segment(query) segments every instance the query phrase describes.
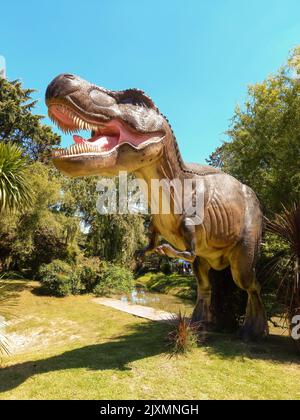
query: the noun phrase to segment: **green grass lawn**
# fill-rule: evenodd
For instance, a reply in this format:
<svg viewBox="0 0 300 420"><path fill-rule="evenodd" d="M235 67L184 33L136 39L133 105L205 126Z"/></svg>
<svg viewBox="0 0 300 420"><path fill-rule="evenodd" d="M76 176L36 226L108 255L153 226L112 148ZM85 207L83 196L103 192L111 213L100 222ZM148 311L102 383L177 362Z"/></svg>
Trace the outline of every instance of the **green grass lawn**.
<svg viewBox="0 0 300 420"><path fill-rule="evenodd" d="M197 283L193 275L182 275L174 273L169 275L166 275L162 273L146 273L145 275L141 276L137 279L137 284L144 287L150 291L164 293L169 294L183 298L195 300L197 295Z"/></svg>
<svg viewBox="0 0 300 420"><path fill-rule="evenodd" d="M165 338L169 327L164 324L150 322L91 302L91 295L62 298L40 296L37 292L38 283L15 282L12 288L18 291L19 296L17 305L14 309L16 316L12 317L7 331L14 342L19 343L12 355L3 359L0 371L0 399L7 399L251 399L283 399L300 398L300 376L299 359L293 345L287 337L278 335L272 336L262 344L244 344L230 335L211 335L206 345L196 349L186 357L169 358L166 349Z"/></svg>

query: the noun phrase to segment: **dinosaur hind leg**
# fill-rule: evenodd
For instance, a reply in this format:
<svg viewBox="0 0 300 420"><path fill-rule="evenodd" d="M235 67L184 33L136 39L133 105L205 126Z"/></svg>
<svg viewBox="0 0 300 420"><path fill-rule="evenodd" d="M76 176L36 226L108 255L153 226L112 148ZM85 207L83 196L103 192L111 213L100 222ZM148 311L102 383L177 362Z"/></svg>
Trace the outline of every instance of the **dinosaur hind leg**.
<svg viewBox="0 0 300 420"><path fill-rule="evenodd" d="M208 263L203 259L196 257L193 264L193 268L194 274L197 280L197 300L195 308L192 315L192 322L203 322L204 326L211 322L211 307L210 309L211 301L211 283L209 277L209 271L210 267Z"/></svg>
<svg viewBox="0 0 300 420"><path fill-rule="evenodd" d="M260 286L256 279L254 263L255 258L253 258L254 253L252 249L249 249L249 242L245 241L247 245L243 243L239 244L233 253L230 260L232 276L237 286L248 292L248 299L244 324L240 330L239 336L246 341L251 340L255 340L265 336L268 334L268 327L267 320L260 293Z"/></svg>

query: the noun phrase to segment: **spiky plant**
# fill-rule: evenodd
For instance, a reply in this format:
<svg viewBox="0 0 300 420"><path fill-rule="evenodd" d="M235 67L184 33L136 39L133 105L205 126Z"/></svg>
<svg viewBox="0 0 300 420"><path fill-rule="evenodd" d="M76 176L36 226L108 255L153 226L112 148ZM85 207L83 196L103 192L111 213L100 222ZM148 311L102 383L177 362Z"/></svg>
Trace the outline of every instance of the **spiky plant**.
<svg viewBox="0 0 300 420"><path fill-rule="evenodd" d="M181 355L185 355L198 345L201 341L201 323L197 322L192 323L191 319L184 314L180 311L177 315L172 316L169 322L172 327L172 330L168 334L167 338L168 342L168 346L170 351L170 357Z"/></svg>
<svg viewBox="0 0 300 420"><path fill-rule="evenodd" d="M300 233L300 202L299 204L295 204L289 209L283 206L283 210L282 214L277 214L274 221L268 220L267 229L272 233L278 236L287 245L286 252L281 252L278 256L277 261L285 259L285 272L279 286L279 294L284 295L284 302L286 309L286 314L289 325L291 327L293 317L300 314ZM300 350L300 340L297 340L297 344Z"/></svg>
<svg viewBox="0 0 300 420"><path fill-rule="evenodd" d="M0 214L8 211L12 211L27 206L30 200L30 192L29 181L26 175L27 160L22 155L22 150L16 145L8 143L0 143Z"/></svg>
<svg viewBox="0 0 300 420"><path fill-rule="evenodd" d="M30 202L31 192L30 193L29 181L26 175L26 160L22 155L22 150L14 144L6 143L0 143L0 216L6 212L17 210L21 210L27 207ZM0 286L0 353L7 353L8 351L7 340L1 331L4 325L4 321L8 304L8 296L5 289L5 286Z"/></svg>

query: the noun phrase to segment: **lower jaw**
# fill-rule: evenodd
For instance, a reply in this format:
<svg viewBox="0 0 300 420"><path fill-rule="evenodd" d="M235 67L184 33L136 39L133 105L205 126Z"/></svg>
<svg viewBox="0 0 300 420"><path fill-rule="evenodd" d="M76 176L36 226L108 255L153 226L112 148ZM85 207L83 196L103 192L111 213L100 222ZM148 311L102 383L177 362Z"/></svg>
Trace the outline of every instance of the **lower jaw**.
<svg viewBox="0 0 300 420"><path fill-rule="evenodd" d="M77 157L92 156L105 156L110 154L114 152L118 147L119 146L115 146L114 148L106 150L101 149L96 147L91 144L83 143L85 144L75 144L71 146L67 149L57 149L52 151L52 158L55 159L65 159Z"/></svg>
<svg viewBox="0 0 300 420"><path fill-rule="evenodd" d="M116 153L110 153L112 154L104 156L99 154L82 154L66 156L53 158L53 163L56 168L61 172L68 176L73 177L78 177L93 176L102 175L106 168L114 168L116 164Z"/></svg>

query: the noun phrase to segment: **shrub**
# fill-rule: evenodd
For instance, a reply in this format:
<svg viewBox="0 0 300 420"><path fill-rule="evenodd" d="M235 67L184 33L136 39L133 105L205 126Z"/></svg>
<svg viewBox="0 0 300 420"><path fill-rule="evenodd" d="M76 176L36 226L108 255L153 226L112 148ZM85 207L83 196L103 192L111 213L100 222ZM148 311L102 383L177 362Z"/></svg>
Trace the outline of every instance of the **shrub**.
<svg viewBox="0 0 300 420"><path fill-rule="evenodd" d="M165 261L167 262L163 262L161 266L161 270L165 275L169 275L172 274L173 269L172 264L170 261Z"/></svg>
<svg viewBox="0 0 300 420"><path fill-rule="evenodd" d="M80 293L83 289L78 271L76 268L65 262L60 260L54 260L49 264L41 266L40 272L41 280L43 285L43 289L47 292L52 295L59 296L66 296L72 294L76 294Z"/></svg>
<svg viewBox="0 0 300 420"><path fill-rule="evenodd" d="M87 258L82 256L77 262L77 270L79 277L80 275L81 282L84 287L86 292L92 292L97 285L101 280L102 276L103 266L104 265L99 258L95 257Z"/></svg>
<svg viewBox="0 0 300 420"><path fill-rule="evenodd" d="M134 285L134 280L132 272L125 268L114 264L103 263L101 273L101 278L99 283L94 290L97 296L110 296L114 294L122 292L129 293L133 289Z"/></svg>

